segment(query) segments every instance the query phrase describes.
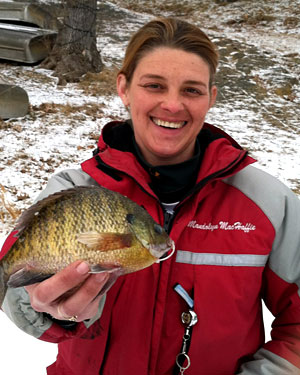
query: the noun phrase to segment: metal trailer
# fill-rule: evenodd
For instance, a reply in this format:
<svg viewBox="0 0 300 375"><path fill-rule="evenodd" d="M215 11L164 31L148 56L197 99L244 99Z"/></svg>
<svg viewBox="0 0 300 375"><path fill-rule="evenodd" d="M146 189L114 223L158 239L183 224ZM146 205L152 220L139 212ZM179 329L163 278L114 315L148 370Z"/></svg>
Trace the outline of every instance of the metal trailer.
<svg viewBox="0 0 300 375"><path fill-rule="evenodd" d="M55 41L59 27L59 22L56 17L49 13L43 5L19 2L8 2L0 1L0 59L10 60L30 64L38 62L47 57ZM0 119L6 119L25 116L29 110L29 101L27 92L19 86L3 83L0 83Z"/></svg>
<svg viewBox="0 0 300 375"><path fill-rule="evenodd" d="M29 63L35 63L45 58L49 54L57 35L55 31L23 26L4 23L0 23L0 58L3 59Z"/></svg>
<svg viewBox="0 0 300 375"><path fill-rule="evenodd" d="M3 84L0 83L0 119L7 119L11 118L22 117L26 115L29 110L29 101L28 96L26 91L20 87L15 85Z"/></svg>
<svg viewBox="0 0 300 375"><path fill-rule="evenodd" d="M11 23L23 23L35 25L45 29L49 29L57 31L59 28L60 23L55 15L53 15L46 10L44 5L34 4L30 3L16 2L8 2L0 1L0 22L3 21Z"/></svg>

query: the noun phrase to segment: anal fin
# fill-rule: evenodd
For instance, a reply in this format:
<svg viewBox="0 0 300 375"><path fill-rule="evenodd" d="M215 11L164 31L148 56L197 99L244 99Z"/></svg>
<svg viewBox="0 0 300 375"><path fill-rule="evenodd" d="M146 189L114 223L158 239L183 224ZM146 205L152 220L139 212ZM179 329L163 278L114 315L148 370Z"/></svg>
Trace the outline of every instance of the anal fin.
<svg viewBox="0 0 300 375"><path fill-rule="evenodd" d="M118 278L118 277L122 275L122 273L121 268L117 269L117 268L113 270L110 273L109 277L107 281L99 293L96 297L96 298L103 295L108 292L108 291L112 286Z"/></svg>
<svg viewBox="0 0 300 375"><path fill-rule="evenodd" d="M106 272L109 273L113 273L118 271L121 272L121 267L115 264L96 264L90 266L90 272L88 273L94 274Z"/></svg>
<svg viewBox="0 0 300 375"><path fill-rule="evenodd" d="M22 268L11 275L8 280L7 285L9 287L17 288L18 287L29 285L39 282L40 282L52 276L54 274L46 274L34 269Z"/></svg>

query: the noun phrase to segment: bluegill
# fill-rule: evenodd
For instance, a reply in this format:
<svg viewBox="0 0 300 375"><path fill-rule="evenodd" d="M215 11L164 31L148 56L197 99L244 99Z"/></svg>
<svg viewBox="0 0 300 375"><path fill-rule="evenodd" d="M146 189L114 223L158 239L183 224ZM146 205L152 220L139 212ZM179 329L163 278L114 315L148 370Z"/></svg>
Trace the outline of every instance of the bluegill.
<svg viewBox="0 0 300 375"><path fill-rule="evenodd" d="M116 192L100 187L78 187L53 194L35 204L25 211L17 222L15 229L8 238L0 253L0 307L6 294L7 287L18 287L32 284L46 279L64 268L69 264L77 260L84 260L89 263L91 273L118 270L119 275L134 272L150 266L170 250L174 248L174 243L162 227L153 220L146 210L128 198Z"/></svg>

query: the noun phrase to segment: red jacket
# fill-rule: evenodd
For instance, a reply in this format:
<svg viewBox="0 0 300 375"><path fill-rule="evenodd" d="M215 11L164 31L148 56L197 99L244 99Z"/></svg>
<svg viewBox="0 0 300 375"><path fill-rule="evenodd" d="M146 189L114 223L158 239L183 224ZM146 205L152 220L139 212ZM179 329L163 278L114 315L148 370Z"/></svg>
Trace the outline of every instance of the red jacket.
<svg viewBox="0 0 300 375"><path fill-rule="evenodd" d="M88 330L82 322L75 330L66 330L54 323L40 338L49 341L59 342L59 353L56 363L48 368L48 375L95 375L99 374L106 375L172 375L174 370L176 355L180 352L184 330L180 318L182 312L187 310L187 304L172 288L179 282L194 298L194 309L198 316L198 322L193 329L189 355L192 365L185 371L186 375L279 374L300 374L300 301L298 290L300 272L299 265L300 239L293 221L300 218L299 200L284 186L272 177L250 165L254 161L232 140L217 129L206 124L205 131L209 135L194 191L177 207L169 234L176 244L176 252L169 260L135 273L120 277L108 293L102 315ZM99 142L97 155L82 164L82 170L104 187L120 192L144 207L163 226L164 216L161 204L149 186L150 178L131 152L126 151L126 145L120 144L111 135L114 128L121 124L113 123L105 127ZM277 318L273 326L273 340L265 344L261 301L262 297L271 311Z"/></svg>

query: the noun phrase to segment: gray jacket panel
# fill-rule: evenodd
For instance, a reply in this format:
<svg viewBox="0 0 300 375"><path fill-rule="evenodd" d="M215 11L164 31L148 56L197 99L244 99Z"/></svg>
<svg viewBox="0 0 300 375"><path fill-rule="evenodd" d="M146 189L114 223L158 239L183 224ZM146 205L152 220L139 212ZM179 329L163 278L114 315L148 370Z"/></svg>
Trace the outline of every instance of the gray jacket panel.
<svg viewBox="0 0 300 375"><path fill-rule="evenodd" d="M296 283L300 288L300 230L299 226L300 220L300 200L296 195L277 179L261 170L250 165L234 176L223 181L237 188L258 205L269 219L275 229L276 235L268 263L273 272L277 274L280 278L289 283Z"/></svg>
<svg viewBox="0 0 300 375"><path fill-rule="evenodd" d="M278 277L287 283L295 283L298 287L298 295L300 295L300 230L299 226L300 220L300 202L299 198L277 179L261 170L250 165L236 175L223 181L238 189L261 208L272 224L276 234L268 261L267 265ZM242 365L240 375L272 375L276 374L289 375L300 375L300 369L296 367L284 358L273 353L261 347L255 354L253 360Z"/></svg>
<svg viewBox="0 0 300 375"><path fill-rule="evenodd" d="M241 371L236 375L300 375L300 369L296 367L286 360L269 351L262 348L254 354L254 360L243 364L241 367Z"/></svg>

